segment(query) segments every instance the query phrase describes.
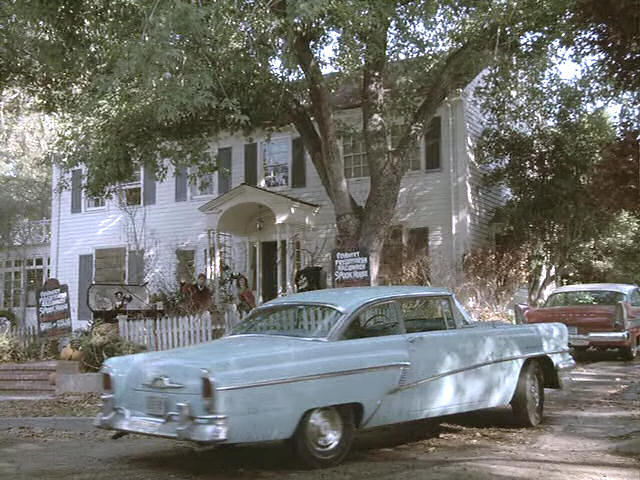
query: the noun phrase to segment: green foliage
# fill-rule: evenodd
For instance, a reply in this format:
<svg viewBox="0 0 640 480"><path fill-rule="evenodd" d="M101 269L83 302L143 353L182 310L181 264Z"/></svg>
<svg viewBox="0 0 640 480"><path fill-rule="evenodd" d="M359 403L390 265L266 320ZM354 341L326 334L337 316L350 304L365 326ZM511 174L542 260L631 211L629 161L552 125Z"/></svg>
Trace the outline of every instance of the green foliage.
<svg viewBox="0 0 640 480"><path fill-rule="evenodd" d="M10 310L0 310L0 317L4 317L8 319L11 327L15 327L17 324L16 317L14 313Z"/></svg>
<svg viewBox="0 0 640 480"><path fill-rule="evenodd" d="M92 326L91 331L80 331L74 332L74 337L71 342L71 347L76 350L80 350L83 354L82 361L83 368L88 371L98 371L105 360L110 357L133 354L142 352L146 350L145 346L138 345L123 339L119 336L117 325L99 323Z"/></svg>
<svg viewBox="0 0 640 480"><path fill-rule="evenodd" d="M19 362L25 360L25 353L24 348L20 341L9 333L8 331L0 331L0 363L13 362Z"/></svg>

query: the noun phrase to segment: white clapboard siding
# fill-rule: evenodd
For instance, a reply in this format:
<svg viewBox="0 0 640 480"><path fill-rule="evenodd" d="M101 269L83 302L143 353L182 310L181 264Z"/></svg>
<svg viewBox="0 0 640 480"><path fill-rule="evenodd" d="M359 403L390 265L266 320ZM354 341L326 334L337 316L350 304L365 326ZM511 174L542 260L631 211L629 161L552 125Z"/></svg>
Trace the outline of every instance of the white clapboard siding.
<svg viewBox="0 0 640 480"><path fill-rule="evenodd" d="M227 318L222 321L213 319L208 311L202 314L179 317L164 317L155 319L151 318L136 320L119 319L119 328L120 336L126 340L144 346L150 351L166 350L193 345L210 341L223 335L225 331L225 324L229 325Z"/></svg>

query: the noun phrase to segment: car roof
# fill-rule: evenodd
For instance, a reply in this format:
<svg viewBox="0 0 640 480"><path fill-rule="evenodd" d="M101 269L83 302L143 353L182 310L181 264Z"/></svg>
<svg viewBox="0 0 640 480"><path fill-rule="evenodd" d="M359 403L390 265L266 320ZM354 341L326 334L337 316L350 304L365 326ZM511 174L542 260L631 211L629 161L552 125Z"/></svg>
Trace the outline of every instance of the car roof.
<svg viewBox="0 0 640 480"><path fill-rule="evenodd" d="M638 288L636 285L626 284L604 283L589 283L587 284L580 284L563 286L553 290L552 294L565 292L588 291L612 291L627 294Z"/></svg>
<svg viewBox="0 0 640 480"><path fill-rule="evenodd" d="M317 290L283 296L265 303L264 306L271 306L280 304L306 302L321 303L334 306L339 307L345 311L351 311L366 303L379 299L391 298L400 296L413 295L452 295L448 290L441 288L418 286L376 286L374 287L349 287Z"/></svg>

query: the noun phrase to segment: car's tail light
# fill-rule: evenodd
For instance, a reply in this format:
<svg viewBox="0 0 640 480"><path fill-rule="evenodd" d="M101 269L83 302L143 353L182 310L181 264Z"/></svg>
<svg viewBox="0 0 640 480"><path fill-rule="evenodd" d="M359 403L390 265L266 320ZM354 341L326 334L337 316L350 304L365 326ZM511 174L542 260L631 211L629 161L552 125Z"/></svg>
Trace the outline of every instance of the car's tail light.
<svg viewBox="0 0 640 480"><path fill-rule="evenodd" d="M102 384L103 392L106 393L112 393L113 389L113 384L111 375L109 373L103 372L102 375Z"/></svg>
<svg viewBox="0 0 640 480"><path fill-rule="evenodd" d="M212 380L207 376L202 376L202 395L204 403L205 409L210 413L214 413L214 393L215 389Z"/></svg>
<svg viewBox="0 0 640 480"><path fill-rule="evenodd" d="M629 325L627 311L623 302L620 302L616 304L614 325L620 328L627 329Z"/></svg>

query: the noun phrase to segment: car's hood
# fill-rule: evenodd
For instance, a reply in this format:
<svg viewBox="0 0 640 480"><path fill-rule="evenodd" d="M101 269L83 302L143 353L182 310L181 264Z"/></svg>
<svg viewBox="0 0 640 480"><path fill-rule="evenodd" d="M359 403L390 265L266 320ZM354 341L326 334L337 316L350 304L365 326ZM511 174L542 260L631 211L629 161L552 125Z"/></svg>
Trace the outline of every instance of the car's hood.
<svg viewBox="0 0 640 480"><path fill-rule="evenodd" d="M293 363L321 346L325 342L270 335L241 335L227 337L199 345L159 352L145 353L124 357L118 362L109 364L126 378L127 387L139 390L162 390L198 394L201 390L201 378L205 373L216 381L230 375L235 378L242 377L242 372L249 370L253 373L267 369L274 364Z"/></svg>
<svg viewBox="0 0 640 480"><path fill-rule="evenodd" d="M583 306L551 307L534 308L528 310L524 313L528 323L558 322L566 324L568 326L575 326L590 331L598 331L609 330L613 327L615 316L615 306L603 305L585 305Z"/></svg>

